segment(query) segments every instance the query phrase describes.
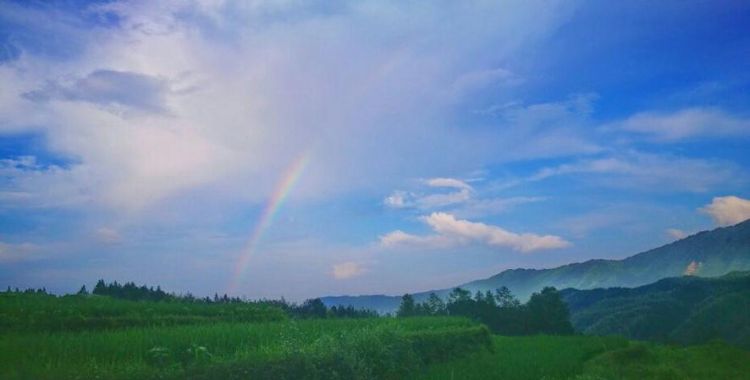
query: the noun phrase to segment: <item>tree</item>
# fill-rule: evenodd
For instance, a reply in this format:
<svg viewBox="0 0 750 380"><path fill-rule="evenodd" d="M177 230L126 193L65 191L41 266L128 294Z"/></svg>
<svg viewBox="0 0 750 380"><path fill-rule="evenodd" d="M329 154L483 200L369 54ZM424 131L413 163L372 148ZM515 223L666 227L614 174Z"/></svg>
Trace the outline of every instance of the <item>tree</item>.
<svg viewBox="0 0 750 380"><path fill-rule="evenodd" d="M107 295L109 294L108 290L108 286L105 283L103 279L100 279L96 284L92 292L92 294L101 295Z"/></svg>
<svg viewBox="0 0 750 380"><path fill-rule="evenodd" d="M452 303L466 301L471 301L471 296L469 291L458 287L453 289L449 295L449 302Z"/></svg>
<svg viewBox="0 0 750 380"><path fill-rule="evenodd" d="M503 308L518 308L521 304L519 300L515 298L511 292L505 285L495 290L495 295L494 297L498 307Z"/></svg>
<svg viewBox="0 0 750 380"><path fill-rule="evenodd" d="M546 287L539 293L534 293L526 305L526 308L529 314L529 327L532 332L539 332L549 334L572 334L574 330L570 320L570 311L557 290L553 287Z"/></svg>
<svg viewBox="0 0 750 380"><path fill-rule="evenodd" d="M397 312L397 317L407 317L416 315L416 307L414 299L411 295L407 293L402 296L401 303Z"/></svg>
<svg viewBox="0 0 750 380"><path fill-rule="evenodd" d="M325 305L319 297L314 299L309 299L304 302L301 308L301 311L304 317L313 318L325 318L327 315L327 309Z"/></svg>
<svg viewBox="0 0 750 380"><path fill-rule="evenodd" d="M77 293L77 295L81 295L84 296L89 294L87 289L85 285L83 285Z"/></svg>
<svg viewBox="0 0 750 380"><path fill-rule="evenodd" d="M430 294L428 300L426 301L429 311L431 315L444 315L446 312L446 306L444 301L438 296L434 292Z"/></svg>

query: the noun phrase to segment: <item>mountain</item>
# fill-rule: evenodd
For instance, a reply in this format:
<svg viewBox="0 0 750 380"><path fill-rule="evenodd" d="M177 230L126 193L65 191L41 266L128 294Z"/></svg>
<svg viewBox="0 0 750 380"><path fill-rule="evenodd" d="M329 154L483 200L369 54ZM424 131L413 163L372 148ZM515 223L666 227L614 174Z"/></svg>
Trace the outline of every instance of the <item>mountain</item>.
<svg viewBox="0 0 750 380"><path fill-rule="evenodd" d="M571 321L578 332L596 335L621 335L633 339L652 340L687 344L702 343L715 339L721 339L750 350L750 271L736 272L717 278L703 278L691 276L664 279L648 285L634 288L614 288L587 290L565 289L560 292L571 312Z"/></svg>
<svg viewBox="0 0 750 380"><path fill-rule="evenodd" d="M569 288L584 289L619 287L635 287L652 283L661 279L689 274L705 277L721 276L732 271L750 270L750 219L733 226L704 231L666 245L620 260L591 260L580 263L575 263L549 269L517 269L507 270L488 278L458 285L473 292L477 290L492 290L506 285L520 300L526 300L533 292L541 290L545 286L553 286L559 289ZM356 296L322 297L323 302L328 306L340 305L374 309L382 313L395 311L400 303L400 296ZM431 291L413 294L416 301L424 301ZM450 289L443 289L433 291L444 298L449 293Z"/></svg>

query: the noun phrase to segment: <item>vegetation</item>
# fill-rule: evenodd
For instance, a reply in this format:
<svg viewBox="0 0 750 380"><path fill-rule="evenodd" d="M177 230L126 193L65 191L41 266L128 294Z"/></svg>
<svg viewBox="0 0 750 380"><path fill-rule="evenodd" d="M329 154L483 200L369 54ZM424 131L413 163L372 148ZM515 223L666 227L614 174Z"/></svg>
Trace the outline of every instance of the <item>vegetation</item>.
<svg viewBox="0 0 750 380"><path fill-rule="evenodd" d="M115 282L109 283L100 280L90 295L84 285L77 294L59 297L47 293L45 289L29 289L25 290L11 289L0 293L0 331L74 331L94 329L108 329L130 327L161 326L224 322L259 322L278 321L290 318L300 319L313 318L377 318L377 313L370 310L362 310L351 307L336 307L328 308L318 299L310 299L299 305L280 300L249 301L230 297L197 298L191 295L180 296L165 292L158 287L137 286L132 283L119 284Z"/></svg>
<svg viewBox="0 0 750 380"><path fill-rule="evenodd" d="M736 272L719 278L702 278L690 276L665 279L649 285L636 288L616 288L581 291L570 289L562 291L563 297L571 308L573 325L581 332L599 335L619 334L634 339L686 344L705 343L715 339L720 339L750 350L750 272Z"/></svg>
<svg viewBox="0 0 750 380"><path fill-rule="evenodd" d="M430 366L418 379L425 380L461 379L465 380L502 379L507 380L540 379L607 380L611 379L630 380L657 379L668 380L697 379L744 379L750 371L750 353L721 343L698 346L682 347L632 342L615 337L569 336L547 336L541 335L528 337L494 337L494 351L482 351L470 356Z"/></svg>
<svg viewBox="0 0 750 380"><path fill-rule="evenodd" d="M533 294L527 304L521 304L506 287L502 287L493 292L476 292L473 298L469 292L461 288L455 288L450 294L446 303L433 292L426 302L416 303L411 295L405 293L396 315L400 317L421 316L436 316L445 315L469 317L488 326L493 332L505 335L558 334L572 334L574 330L570 322L570 316L567 306L562 300L558 291L551 287L544 288L541 292Z"/></svg>
<svg viewBox="0 0 750 380"><path fill-rule="evenodd" d="M417 373L424 365L489 348L491 344L488 330L465 319L439 318L401 320L381 318L380 319L294 320L258 323L224 323L181 326L136 328L102 331L43 333L11 333L0 336L0 379L50 379L99 378L118 379L221 378L312 379L404 378Z"/></svg>
<svg viewBox="0 0 750 380"><path fill-rule="evenodd" d="M690 379L696 380L733 379L746 379L750 373L750 352L733 347L720 342L713 342L709 344L685 347L640 343L630 343L625 347L607 352L593 358L584 364L583 374L574 379L579 380L616 379L630 380L653 379L675 380Z"/></svg>
<svg viewBox="0 0 750 380"><path fill-rule="evenodd" d="M568 304L575 312L574 321L596 321L592 326L627 326L629 333L652 334L667 330L669 339L705 340L717 336L738 343L747 337L750 273L734 273L719 279L684 278L668 279L643 288L587 291L544 289L522 304L507 288L473 294L456 287L445 300L434 293L420 303L410 295L404 295L396 318L378 317L374 312L346 307L328 307L319 299L310 299L298 305L281 300L250 301L226 297L201 298L174 295L152 287L100 282L90 295L84 286L77 294L57 297L42 289L10 290L0 293L0 379L401 379L406 378L439 379L683 379L741 378L750 372L750 352L717 341L704 346L676 346L630 341L625 338L573 335ZM506 336L491 336L491 330Z"/></svg>
<svg viewBox="0 0 750 380"><path fill-rule="evenodd" d="M74 331L98 329L109 329L129 327L158 326L224 322L257 322L280 321L289 317L280 307L259 303L215 304L176 302L150 302L121 300L103 296L68 295L60 297L42 293L7 293L0 293L0 332L23 331Z"/></svg>

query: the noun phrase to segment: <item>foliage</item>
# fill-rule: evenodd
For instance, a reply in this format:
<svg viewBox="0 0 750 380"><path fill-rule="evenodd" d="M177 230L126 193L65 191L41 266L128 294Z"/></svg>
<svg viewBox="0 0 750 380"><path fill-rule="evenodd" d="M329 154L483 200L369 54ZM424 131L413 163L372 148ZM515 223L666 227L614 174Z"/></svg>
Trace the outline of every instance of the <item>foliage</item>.
<svg viewBox="0 0 750 380"><path fill-rule="evenodd" d="M596 357L585 364L583 375L577 376L575 380L612 379L634 380L649 379L680 380L685 379L704 380L723 379L740 379L747 378L750 373L750 352L738 349L719 342L704 345L683 347L658 345L643 343L632 343L626 347L610 351Z"/></svg>
<svg viewBox="0 0 750 380"><path fill-rule="evenodd" d="M625 339L612 337L556 336L538 335L534 336L520 337L494 336L494 351L482 351L473 355L433 365L418 378L422 380L432 379L436 380L451 379L473 380L496 379L510 380L567 379L582 373L586 361L598 354L626 346L628 343Z"/></svg>
<svg viewBox="0 0 750 380"><path fill-rule="evenodd" d="M492 344L488 329L461 318L378 318L374 319L314 319L259 323L227 323L122 329L118 330L45 333L11 333L0 336L0 379L72 379L76 378L139 379L247 379L387 379L412 377L426 365L486 349Z"/></svg>
<svg viewBox="0 0 750 380"><path fill-rule="evenodd" d="M704 343L718 338L745 348L750 348L750 272L736 272L720 278L701 278L689 276L665 279L649 285L636 288L622 288L600 289L583 291L568 289L561 291L572 312L572 321L575 327L584 333L601 335L618 334L637 339L687 344Z"/></svg>
<svg viewBox="0 0 750 380"><path fill-rule="evenodd" d="M552 336L539 335L528 337L494 336L494 352L484 351L465 357L433 365L417 379L424 380L460 379L465 380L502 379L506 380L541 379L607 380L612 379L633 380L656 379L673 380L692 379L696 380L731 379L745 379L750 371L750 353L721 343L712 343L707 345L683 347L628 341L623 338L588 336Z"/></svg>
<svg viewBox="0 0 750 380"><path fill-rule="evenodd" d="M455 288L449 295L447 302L443 302L441 298L433 292L425 302L415 303L411 295L405 294L396 316L400 317L421 316L436 316L447 315L468 317L485 324L494 332L506 335L551 334L572 334L574 330L570 322L570 316L567 306L562 300L558 291L552 287L544 288L541 292L533 294L529 301L524 305L519 302L505 286L493 292L476 292L473 298L467 290L460 288Z"/></svg>
<svg viewBox="0 0 750 380"><path fill-rule="evenodd" d="M287 315L283 310L275 306L258 303L212 304L175 301L130 301L100 296L88 296L70 295L59 297L53 295L32 293L0 293L0 332L21 331L72 331L123 328L141 326L156 326L227 322L256 322L277 321L286 319Z"/></svg>
<svg viewBox="0 0 750 380"><path fill-rule="evenodd" d="M160 287L137 286L132 282L121 285L117 282L107 283L100 279L90 296L84 284L75 295L56 296L47 293L45 289L9 290L0 293L0 332L17 330L28 331L74 331L88 329L108 329L141 326L153 326L224 322L253 322L282 320L288 317L303 319L312 318L368 318L377 317L377 312L350 307L333 307L329 309L318 299L308 300L299 305L281 300L269 300L251 301L225 296L198 298L191 295L176 295L162 291Z"/></svg>

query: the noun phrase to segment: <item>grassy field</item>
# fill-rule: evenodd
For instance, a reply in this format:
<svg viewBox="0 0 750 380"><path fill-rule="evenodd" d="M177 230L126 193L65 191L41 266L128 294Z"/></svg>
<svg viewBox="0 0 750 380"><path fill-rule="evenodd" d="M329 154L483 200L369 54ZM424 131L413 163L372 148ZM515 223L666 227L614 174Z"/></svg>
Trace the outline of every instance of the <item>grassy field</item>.
<svg viewBox="0 0 750 380"><path fill-rule="evenodd" d="M506 380L541 379L607 380L612 379L672 379L676 380L689 379L750 379L750 352L719 343L697 346L679 347L628 341L622 338L585 336L557 337L553 336L503 337L495 336L494 340L494 351L477 353L467 357L431 366L419 379L423 380L462 379L502 379Z"/></svg>
<svg viewBox="0 0 750 380"><path fill-rule="evenodd" d="M606 379L750 379L750 352L719 343L681 347L629 341L623 338L586 336L536 336L512 337L492 336L486 327L465 318L437 317L335 319L292 319L280 308L260 303L221 304L178 302L134 302L95 296L75 296L57 297L41 294L6 294L0 297L0 379L83 379L424 379L566 379L583 380Z"/></svg>
<svg viewBox="0 0 750 380"><path fill-rule="evenodd" d="M81 296L71 295L60 297L44 294L0 293L0 332L21 331L76 331L133 327L179 325L225 322L264 322L285 320L287 316L284 311L276 307L259 303L215 304L177 302L154 302L121 300L100 296Z"/></svg>
<svg viewBox="0 0 750 380"><path fill-rule="evenodd" d="M309 320L260 323L221 323L208 325L176 326L50 333L8 333L0 337L0 379L84 379L239 378L319 378L363 379L372 378L404 378L418 373L425 365L487 348L491 343L489 331L467 320L451 318L417 318L406 319L372 319Z"/></svg>

